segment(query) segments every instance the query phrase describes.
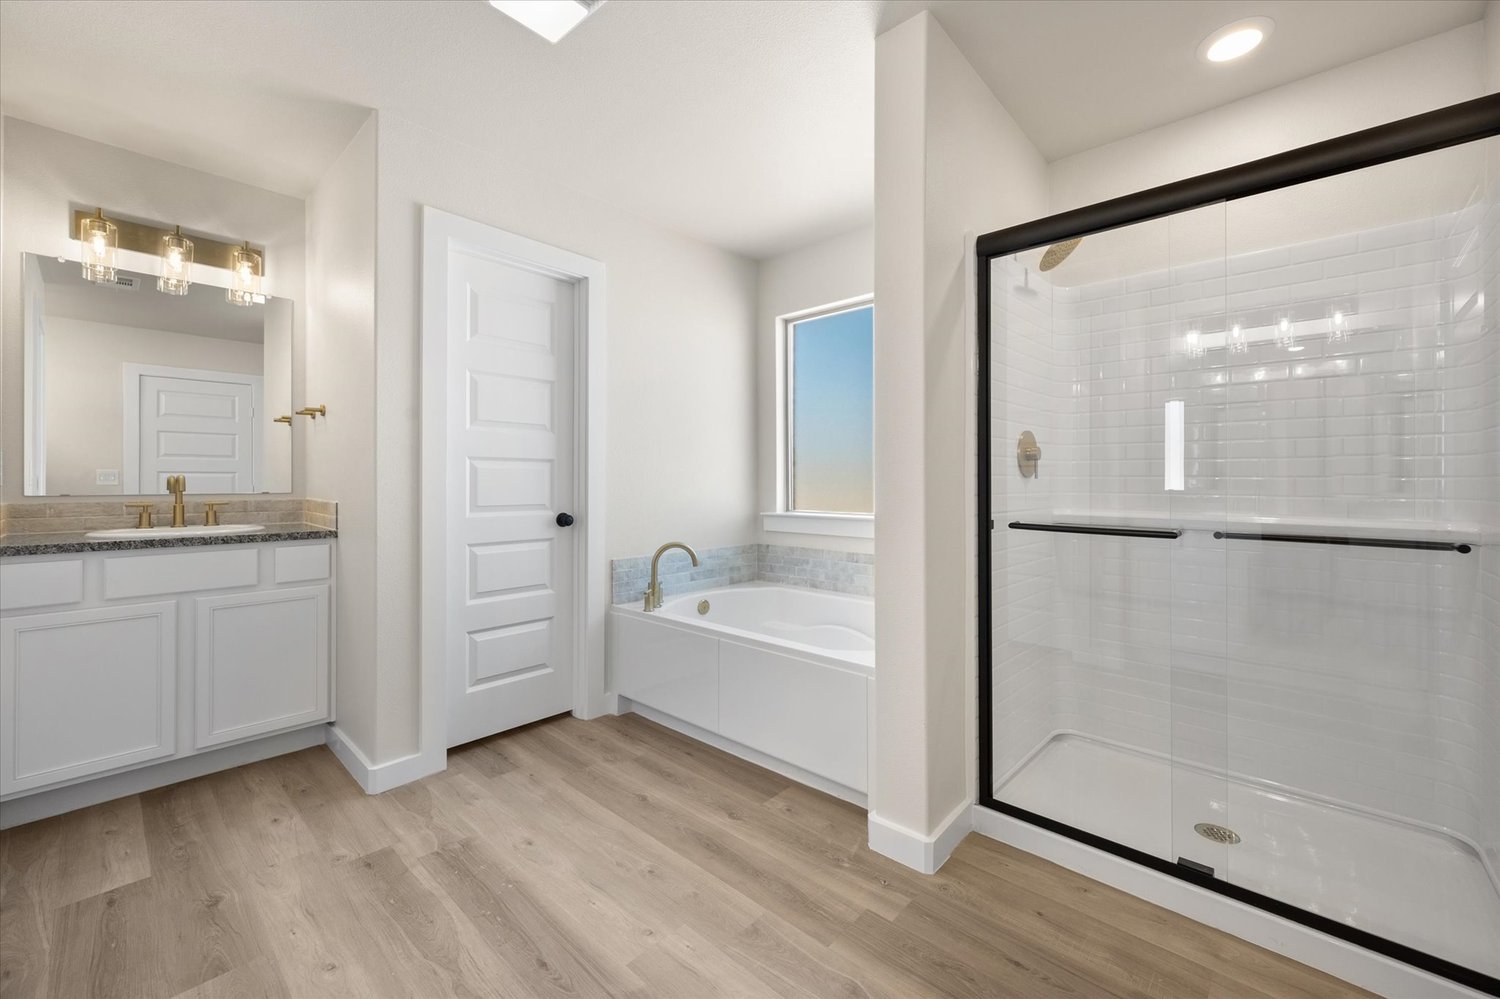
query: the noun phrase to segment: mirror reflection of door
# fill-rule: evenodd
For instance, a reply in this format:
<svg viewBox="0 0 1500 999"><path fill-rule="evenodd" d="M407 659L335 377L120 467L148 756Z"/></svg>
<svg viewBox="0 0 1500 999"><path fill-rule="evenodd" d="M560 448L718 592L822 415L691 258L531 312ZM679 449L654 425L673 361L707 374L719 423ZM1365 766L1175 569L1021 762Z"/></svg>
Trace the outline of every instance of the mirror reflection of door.
<svg viewBox="0 0 1500 999"><path fill-rule="evenodd" d="M161 495L168 475L186 475L190 493L218 495L290 492L294 428L275 418L293 412L291 396L295 302L276 296L243 308L227 303L224 288L197 280L183 297L159 293L154 275L120 270L108 285L85 280L76 261L25 253L23 274L25 495Z"/></svg>
<svg viewBox="0 0 1500 999"><path fill-rule="evenodd" d="M255 375L126 364L123 398L125 493L164 493L168 475L186 475L194 493L240 493L256 491L256 459L260 442L255 428L262 390L262 377Z"/></svg>

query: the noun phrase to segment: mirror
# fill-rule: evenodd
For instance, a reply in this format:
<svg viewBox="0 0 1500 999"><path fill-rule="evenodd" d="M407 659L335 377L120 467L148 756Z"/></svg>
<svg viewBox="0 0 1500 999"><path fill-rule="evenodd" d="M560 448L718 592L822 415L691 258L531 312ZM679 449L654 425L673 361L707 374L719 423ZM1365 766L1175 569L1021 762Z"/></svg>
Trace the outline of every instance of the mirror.
<svg viewBox="0 0 1500 999"><path fill-rule="evenodd" d="M78 262L24 253L24 298L25 496L163 495L168 475L186 475L190 491L197 494L280 493L291 491L292 427L275 419L291 413L292 301L276 297L245 308L227 303L224 288L196 282L184 297L158 293L155 275L118 269L116 284L99 284L84 279Z"/></svg>

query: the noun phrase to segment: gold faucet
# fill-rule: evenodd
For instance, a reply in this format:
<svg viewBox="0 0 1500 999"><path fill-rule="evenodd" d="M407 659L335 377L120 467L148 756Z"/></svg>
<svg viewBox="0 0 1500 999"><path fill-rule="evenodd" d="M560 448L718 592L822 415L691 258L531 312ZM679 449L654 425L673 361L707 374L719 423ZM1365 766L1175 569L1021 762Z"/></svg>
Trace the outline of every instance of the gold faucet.
<svg viewBox="0 0 1500 999"><path fill-rule="evenodd" d="M645 593L644 604L644 611L649 612L659 609L662 604L662 593L658 575L658 564L664 553L675 548L682 550L688 554L694 567L699 566L699 560L695 551L689 546L681 542L668 542L659 548L652 559L650 583Z"/></svg>
<svg viewBox="0 0 1500 999"><path fill-rule="evenodd" d="M186 487L185 476L181 475L167 477L167 490L173 496L172 517L171 527L185 527L185 506L183 497Z"/></svg>

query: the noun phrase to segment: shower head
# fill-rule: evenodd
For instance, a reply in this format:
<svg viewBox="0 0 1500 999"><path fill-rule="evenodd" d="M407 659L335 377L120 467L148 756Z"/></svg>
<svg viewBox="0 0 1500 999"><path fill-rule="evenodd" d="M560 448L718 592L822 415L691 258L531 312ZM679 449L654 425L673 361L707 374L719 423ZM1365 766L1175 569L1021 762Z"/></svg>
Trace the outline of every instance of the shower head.
<svg viewBox="0 0 1500 999"><path fill-rule="evenodd" d="M1054 244L1047 249L1043 255L1039 265L1039 271L1044 272L1052 270L1065 261L1076 249L1082 241L1082 236Z"/></svg>

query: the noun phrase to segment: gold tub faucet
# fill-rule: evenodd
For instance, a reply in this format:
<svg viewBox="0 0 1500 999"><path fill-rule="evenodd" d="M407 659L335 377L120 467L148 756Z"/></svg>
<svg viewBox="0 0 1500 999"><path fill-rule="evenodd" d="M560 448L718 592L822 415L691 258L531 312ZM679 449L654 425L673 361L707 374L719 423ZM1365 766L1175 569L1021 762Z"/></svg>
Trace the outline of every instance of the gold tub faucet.
<svg viewBox="0 0 1500 999"><path fill-rule="evenodd" d="M699 566L699 560L695 551L689 546L681 542L669 542L659 548L652 559L650 583L645 593L644 610L648 612L657 610L662 604L662 593L658 575L658 565L661 558L666 552L675 548L682 550L688 554L694 567Z"/></svg>

